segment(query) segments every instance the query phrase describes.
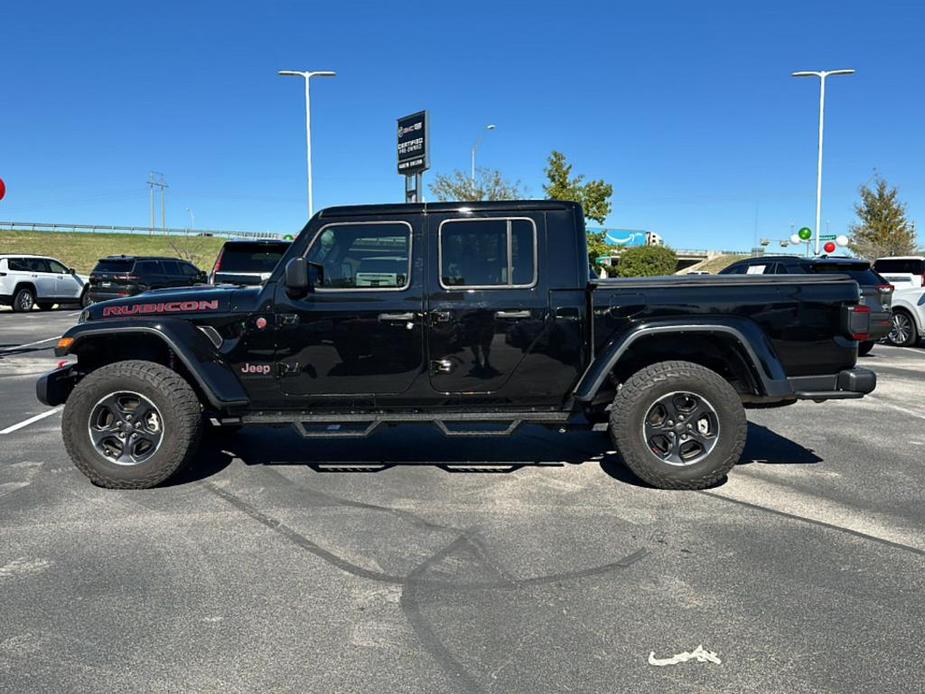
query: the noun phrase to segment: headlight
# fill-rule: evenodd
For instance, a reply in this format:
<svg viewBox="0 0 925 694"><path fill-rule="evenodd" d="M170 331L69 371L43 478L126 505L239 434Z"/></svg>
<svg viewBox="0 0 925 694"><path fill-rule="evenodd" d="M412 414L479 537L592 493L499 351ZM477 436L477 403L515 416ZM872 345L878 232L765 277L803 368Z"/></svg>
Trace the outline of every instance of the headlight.
<svg viewBox="0 0 925 694"><path fill-rule="evenodd" d="M80 314L77 323L80 324L87 322L90 318L90 314L89 309L83 309Z"/></svg>

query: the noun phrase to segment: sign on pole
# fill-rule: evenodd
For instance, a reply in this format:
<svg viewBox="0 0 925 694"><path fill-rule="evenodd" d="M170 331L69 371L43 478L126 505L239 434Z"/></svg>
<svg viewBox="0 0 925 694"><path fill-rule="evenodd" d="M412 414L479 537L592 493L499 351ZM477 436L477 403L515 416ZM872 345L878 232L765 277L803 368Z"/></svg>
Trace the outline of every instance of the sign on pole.
<svg viewBox="0 0 925 694"><path fill-rule="evenodd" d="M398 165L398 173L408 176L423 172L429 168L429 127L427 110L418 112L398 119L398 134L397 143Z"/></svg>

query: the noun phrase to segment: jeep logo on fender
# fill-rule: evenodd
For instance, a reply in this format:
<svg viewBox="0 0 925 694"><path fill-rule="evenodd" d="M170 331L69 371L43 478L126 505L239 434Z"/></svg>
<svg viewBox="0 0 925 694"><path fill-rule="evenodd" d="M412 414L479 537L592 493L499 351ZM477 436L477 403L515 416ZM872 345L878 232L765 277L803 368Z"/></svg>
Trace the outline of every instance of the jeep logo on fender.
<svg viewBox="0 0 925 694"><path fill-rule="evenodd" d="M254 364L246 363L241 366L240 371L245 374L268 375L271 370L271 366L267 364Z"/></svg>
<svg viewBox="0 0 925 694"><path fill-rule="evenodd" d="M219 308L219 300L193 300L158 303L147 303L127 305L108 306L103 309L102 317L117 316L125 316L181 312L215 311Z"/></svg>

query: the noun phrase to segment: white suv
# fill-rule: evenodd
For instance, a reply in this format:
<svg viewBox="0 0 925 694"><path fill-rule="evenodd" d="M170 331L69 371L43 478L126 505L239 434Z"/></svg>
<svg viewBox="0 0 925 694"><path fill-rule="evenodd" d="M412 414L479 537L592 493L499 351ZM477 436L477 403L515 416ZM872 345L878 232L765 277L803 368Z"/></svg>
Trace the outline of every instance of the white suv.
<svg viewBox="0 0 925 694"><path fill-rule="evenodd" d="M78 274L56 259L47 257L21 254L0 255L0 305L9 305L18 312L31 310L35 305L46 311L56 304L79 304L85 307L88 302L87 291L89 278Z"/></svg>

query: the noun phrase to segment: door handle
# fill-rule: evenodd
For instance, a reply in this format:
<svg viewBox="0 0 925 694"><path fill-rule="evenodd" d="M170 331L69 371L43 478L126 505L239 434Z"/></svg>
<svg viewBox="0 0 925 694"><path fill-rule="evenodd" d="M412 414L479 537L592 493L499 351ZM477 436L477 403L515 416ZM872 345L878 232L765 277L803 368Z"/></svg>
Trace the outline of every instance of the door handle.
<svg viewBox="0 0 925 694"><path fill-rule="evenodd" d="M531 317L531 311L527 310L500 310L495 312L495 317L499 319L523 319Z"/></svg>
<svg viewBox="0 0 925 694"><path fill-rule="evenodd" d="M447 310L435 310L430 312L431 317L433 322L447 322L451 320L452 316L451 312Z"/></svg>
<svg viewBox="0 0 925 694"><path fill-rule="evenodd" d="M404 312L402 313L381 313L377 316L379 321L403 321L405 322L413 320L415 316L414 312Z"/></svg>

